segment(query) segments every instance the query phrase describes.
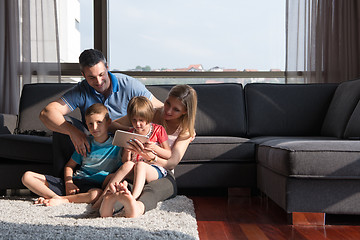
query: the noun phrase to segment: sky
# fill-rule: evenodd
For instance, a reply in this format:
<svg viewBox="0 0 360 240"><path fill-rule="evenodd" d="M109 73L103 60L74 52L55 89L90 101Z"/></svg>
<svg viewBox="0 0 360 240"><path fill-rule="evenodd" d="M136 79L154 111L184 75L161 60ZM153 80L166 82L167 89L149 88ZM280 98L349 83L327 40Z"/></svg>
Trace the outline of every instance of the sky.
<svg viewBox="0 0 360 240"><path fill-rule="evenodd" d="M285 60L285 0L223 0L219 1L209 0L109 0L109 7L110 55L108 61L111 69L126 70L133 69L137 66L150 66L153 70L165 68L171 69L187 67L191 64L202 64L205 69L216 67L241 70L246 69L254 69L268 71L272 69L279 69L284 70ZM82 4L82 17L86 14L86 7ZM84 39L81 46L86 46ZM89 0L81 0L82 3Z"/></svg>

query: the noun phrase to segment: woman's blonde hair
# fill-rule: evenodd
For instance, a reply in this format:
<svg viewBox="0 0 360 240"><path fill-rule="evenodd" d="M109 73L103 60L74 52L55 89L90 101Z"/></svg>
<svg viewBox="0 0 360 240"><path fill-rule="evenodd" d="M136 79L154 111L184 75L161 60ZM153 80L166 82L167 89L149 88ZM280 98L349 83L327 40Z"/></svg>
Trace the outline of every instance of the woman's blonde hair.
<svg viewBox="0 0 360 240"><path fill-rule="evenodd" d="M184 134L187 131L189 131L190 137L195 137L195 122L197 107L197 95L196 91L190 86L185 84L183 85L177 85L172 88L169 93L168 96L172 96L177 98L182 102L186 109L186 114L184 114L181 118L181 122L180 124L182 129L180 134Z"/></svg>
<svg viewBox="0 0 360 240"><path fill-rule="evenodd" d="M136 96L138 97L134 97L129 101L127 109L127 114L129 118L130 121L136 116L143 118L148 123L149 123L153 120L154 114L154 109L152 103L146 97L142 96Z"/></svg>

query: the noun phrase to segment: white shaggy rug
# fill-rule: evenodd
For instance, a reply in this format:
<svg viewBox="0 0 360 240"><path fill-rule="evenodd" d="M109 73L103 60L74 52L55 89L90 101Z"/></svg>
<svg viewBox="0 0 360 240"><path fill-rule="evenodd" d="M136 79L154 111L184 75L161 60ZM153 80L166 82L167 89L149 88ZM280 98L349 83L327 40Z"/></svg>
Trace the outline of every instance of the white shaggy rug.
<svg viewBox="0 0 360 240"><path fill-rule="evenodd" d="M129 219L120 217L104 218L100 218L98 212L94 211L89 204L65 204L60 206L50 207L46 207L33 204L31 198L23 199L8 199L4 198L0 199L0 238L3 239L108 239L199 239L193 203L191 199L181 195L171 199L167 200L158 204L156 209L147 212L141 217L134 219Z"/></svg>

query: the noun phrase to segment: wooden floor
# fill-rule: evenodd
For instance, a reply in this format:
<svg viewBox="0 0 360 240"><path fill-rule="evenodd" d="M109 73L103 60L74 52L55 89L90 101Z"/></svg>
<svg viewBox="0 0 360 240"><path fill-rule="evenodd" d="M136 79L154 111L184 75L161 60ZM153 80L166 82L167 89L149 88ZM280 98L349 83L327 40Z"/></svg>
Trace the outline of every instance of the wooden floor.
<svg viewBox="0 0 360 240"><path fill-rule="evenodd" d="M287 214L268 198L258 196L252 197L203 196L189 196L194 202L200 240L245 239L254 239L258 240L265 239L272 239L276 240L287 239L307 239L311 240L328 239L360 239L360 216L346 215L326 215L326 226L292 226L287 223Z"/></svg>

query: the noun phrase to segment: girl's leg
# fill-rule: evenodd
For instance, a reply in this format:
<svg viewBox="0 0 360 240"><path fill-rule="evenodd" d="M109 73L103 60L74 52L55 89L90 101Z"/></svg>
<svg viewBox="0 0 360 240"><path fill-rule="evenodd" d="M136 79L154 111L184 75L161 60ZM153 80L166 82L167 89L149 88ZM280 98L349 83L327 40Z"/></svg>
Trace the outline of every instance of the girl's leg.
<svg viewBox="0 0 360 240"><path fill-rule="evenodd" d="M134 169L134 179L132 195L136 199L139 197L144 187L145 183L146 182L150 182L158 179L158 172L155 168L148 164L144 162L140 161L135 164Z"/></svg>
<svg viewBox="0 0 360 240"><path fill-rule="evenodd" d="M119 182L123 181L128 174L133 170L135 163L131 161L128 161L124 163L121 166L115 173L111 179L108 183L105 189L106 190L111 190L114 194L116 191L116 190L109 187L115 184L115 182Z"/></svg>
<svg viewBox="0 0 360 240"><path fill-rule="evenodd" d="M45 198L51 198L58 197L58 195L53 192L53 191L49 189L46 179L45 175L44 175L29 171L26 171L22 177L22 182L29 190L38 195Z"/></svg>
<svg viewBox="0 0 360 240"><path fill-rule="evenodd" d="M170 170L166 177L153 181L150 183L145 185L144 189L141 195L138 200L134 199L131 193L127 188L127 182L125 181L119 184L120 188L118 187L119 194L118 201L124 206L125 216L129 218L139 217L147 211L154 209L159 201L163 201L169 198L175 197L177 193L177 188L175 178L172 172Z"/></svg>

